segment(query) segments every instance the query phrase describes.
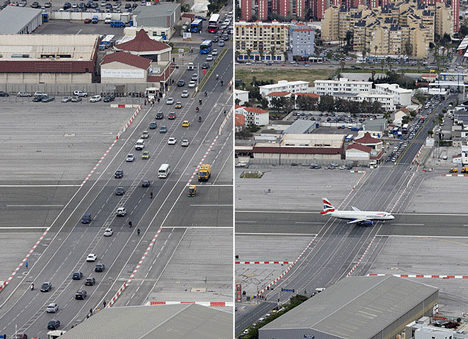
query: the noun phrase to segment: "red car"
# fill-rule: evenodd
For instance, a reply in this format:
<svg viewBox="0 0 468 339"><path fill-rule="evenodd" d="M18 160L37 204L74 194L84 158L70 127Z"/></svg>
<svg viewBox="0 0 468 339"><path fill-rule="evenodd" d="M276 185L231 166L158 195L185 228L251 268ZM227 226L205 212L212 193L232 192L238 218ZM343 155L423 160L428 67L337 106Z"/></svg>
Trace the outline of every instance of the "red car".
<svg viewBox="0 0 468 339"><path fill-rule="evenodd" d="M171 120L177 119L176 118L176 114L173 112L172 112L168 115L168 119Z"/></svg>
<svg viewBox="0 0 468 339"><path fill-rule="evenodd" d="M91 19L90 18L86 18L84 21L85 24L87 24L91 23Z"/></svg>

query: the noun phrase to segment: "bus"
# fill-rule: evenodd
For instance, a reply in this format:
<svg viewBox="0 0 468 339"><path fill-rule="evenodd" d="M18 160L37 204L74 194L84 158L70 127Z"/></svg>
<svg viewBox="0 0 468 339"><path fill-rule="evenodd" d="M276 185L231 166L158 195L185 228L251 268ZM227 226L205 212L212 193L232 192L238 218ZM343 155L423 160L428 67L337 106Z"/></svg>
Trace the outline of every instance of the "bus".
<svg viewBox="0 0 468 339"><path fill-rule="evenodd" d="M204 40L200 45L200 53L203 54L207 54L211 52L212 48L212 40Z"/></svg>
<svg viewBox="0 0 468 339"><path fill-rule="evenodd" d="M167 178L170 172L170 168L169 164L162 164L158 171L158 178Z"/></svg>
<svg viewBox="0 0 468 339"><path fill-rule="evenodd" d="M212 33L216 33L218 29L218 27L220 16L219 14L212 14L209 20L208 28L208 32Z"/></svg>
<svg viewBox="0 0 468 339"><path fill-rule="evenodd" d="M203 20L199 19L197 19L193 21L190 26L190 32L195 33L202 32Z"/></svg>
<svg viewBox="0 0 468 339"><path fill-rule="evenodd" d="M106 35L101 41L99 48L101 50L103 50L107 48L112 47L112 44L115 36L113 35Z"/></svg>
<svg viewBox="0 0 468 339"><path fill-rule="evenodd" d="M408 128L409 126L408 124L404 124L402 127L402 133L405 134L408 132Z"/></svg>

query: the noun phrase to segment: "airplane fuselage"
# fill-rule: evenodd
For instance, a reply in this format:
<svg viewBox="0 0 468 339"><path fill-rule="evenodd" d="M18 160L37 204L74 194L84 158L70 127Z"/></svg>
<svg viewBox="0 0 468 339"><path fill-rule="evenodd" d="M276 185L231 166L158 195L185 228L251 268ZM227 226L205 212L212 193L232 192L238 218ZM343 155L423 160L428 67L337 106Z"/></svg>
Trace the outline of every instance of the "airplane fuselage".
<svg viewBox="0 0 468 339"><path fill-rule="evenodd" d="M332 212L328 212L324 215L326 215L342 219L351 220L393 220L394 216L389 213L385 212L377 211L334 211Z"/></svg>

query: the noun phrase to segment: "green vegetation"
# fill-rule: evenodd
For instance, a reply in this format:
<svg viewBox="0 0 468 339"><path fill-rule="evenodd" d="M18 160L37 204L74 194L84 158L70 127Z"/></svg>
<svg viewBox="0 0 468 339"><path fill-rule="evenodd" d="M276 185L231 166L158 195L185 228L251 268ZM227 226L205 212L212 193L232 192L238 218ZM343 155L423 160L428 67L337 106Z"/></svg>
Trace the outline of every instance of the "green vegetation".
<svg viewBox="0 0 468 339"><path fill-rule="evenodd" d="M261 178L263 176L263 172L259 171L243 171L240 176L240 178L256 178L254 179Z"/></svg>
<svg viewBox="0 0 468 339"><path fill-rule="evenodd" d="M334 73L334 69L304 69L278 68L269 66L271 67L264 67L253 69L249 68L243 69L236 69L236 83L249 84L254 76L259 82L264 81L271 83L276 83L281 80L294 81L308 81L312 85L315 80L323 80L329 78ZM246 90L250 90L247 87Z"/></svg>

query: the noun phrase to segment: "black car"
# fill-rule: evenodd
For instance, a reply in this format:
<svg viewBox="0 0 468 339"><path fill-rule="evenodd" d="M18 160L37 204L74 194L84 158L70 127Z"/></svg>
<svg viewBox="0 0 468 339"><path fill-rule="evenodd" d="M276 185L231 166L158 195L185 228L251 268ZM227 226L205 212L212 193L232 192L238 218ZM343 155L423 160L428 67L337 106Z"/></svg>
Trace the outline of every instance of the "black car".
<svg viewBox="0 0 468 339"><path fill-rule="evenodd" d="M60 326L60 321L55 319L51 319L53 320L50 320L47 326L47 329L51 330L55 330L59 328Z"/></svg>
<svg viewBox="0 0 468 339"><path fill-rule="evenodd" d="M185 84L184 79L183 81L182 79L178 81L177 84L178 87L183 87Z"/></svg>
<svg viewBox="0 0 468 339"><path fill-rule="evenodd" d="M229 40L229 36L226 34L222 36L222 38L224 41L228 41Z"/></svg>
<svg viewBox="0 0 468 339"><path fill-rule="evenodd" d="M149 187L151 184L149 180L146 180L142 181L142 187Z"/></svg>
<svg viewBox="0 0 468 339"><path fill-rule="evenodd" d="M157 123L155 122L151 122L149 126L149 129L156 129L157 127Z"/></svg>
<svg viewBox="0 0 468 339"><path fill-rule="evenodd" d="M89 286L93 286L96 282L96 281L94 277L89 277L91 278L87 278L85 282L85 285Z"/></svg>
<svg viewBox="0 0 468 339"><path fill-rule="evenodd" d="M209 69L210 67L208 63L203 63L202 65L202 69Z"/></svg>
<svg viewBox="0 0 468 339"><path fill-rule="evenodd" d="M86 224L90 223L92 220L91 214L90 213L86 213L82 216L81 223Z"/></svg>
<svg viewBox="0 0 468 339"><path fill-rule="evenodd" d="M124 194L125 192L123 188L124 187L117 187L115 190L115 195L120 196Z"/></svg>
<svg viewBox="0 0 468 339"><path fill-rule="evenodd" d="M0 97L8 97L9 95L7 92L1 91L0 92Z"/></svg>
<svg viewBox="0 0 468 339"><path fill-rule="evenodd" d="M42 98L44 97L40 96L35 96L32 101L34 102L38 102L42 101Z"/></svg>
<svg viewBox="0 0 468 339"><path fill-rule="evenodd" d="M81 280L81 279L83 276L82 272L74 272L72 278L74 280Z"/></svg>
<svg viewBox="0 0 468 339"><path fill-rule="evenodd" d="M64 11L65 10L72 7L71 3L67 2L65 2L63 6Z"/></svg>
<svg viewBox="0 0 468 339"><path fill-rule="evenodd" d="M106 102L110 102L115 100L115 96L113 95L109 95L105 97L103 101Z"/></svg>
<svg viewBox="0 0 468 339"><path fill-rule="evenodd" d="M219 37L216 35L215 35L212 40L212 42L216 42L215 43L219 41Z"/></svg>
<svg viewBox="0 0 468 339"><path fill-rule="evenodd" d="M97 264L95 268L95 272L103 272L105 269L105 265L103 264Z"/></svg>
<svg viewBox="0 0 468 339"><path fill-rule="evenodd" d="M123 170L117 170L114 175L115 178L122 178L124 173L123 174Z"/></svg>
<svg viewBox="0 0 468 339"><path fill-rule="evenodd" d="M32 3L31 7L34 8L40 8L40 6L38 2L36 1Z"/></svg>
<svg viewBox="0 0 468 339"><path fill-rule="evenodd" d="M158 112L155 118L158 120L159 120L163 119L164 115L163 112Z"/></svg>
<svg viewBox="0 0 468 339"><path fill-rule="evenodd" d="M84 290L78 290L75 295L75 299L80 300L84 300L86 297L87 296L87 292Z"/></svg>
<svg viewBox="0 0 468 339"><path fill-rule="evenodd" d="M40 291L43 292L47 292L51 290L52 286L51 282L44 282L41 287Z"/></svg>

